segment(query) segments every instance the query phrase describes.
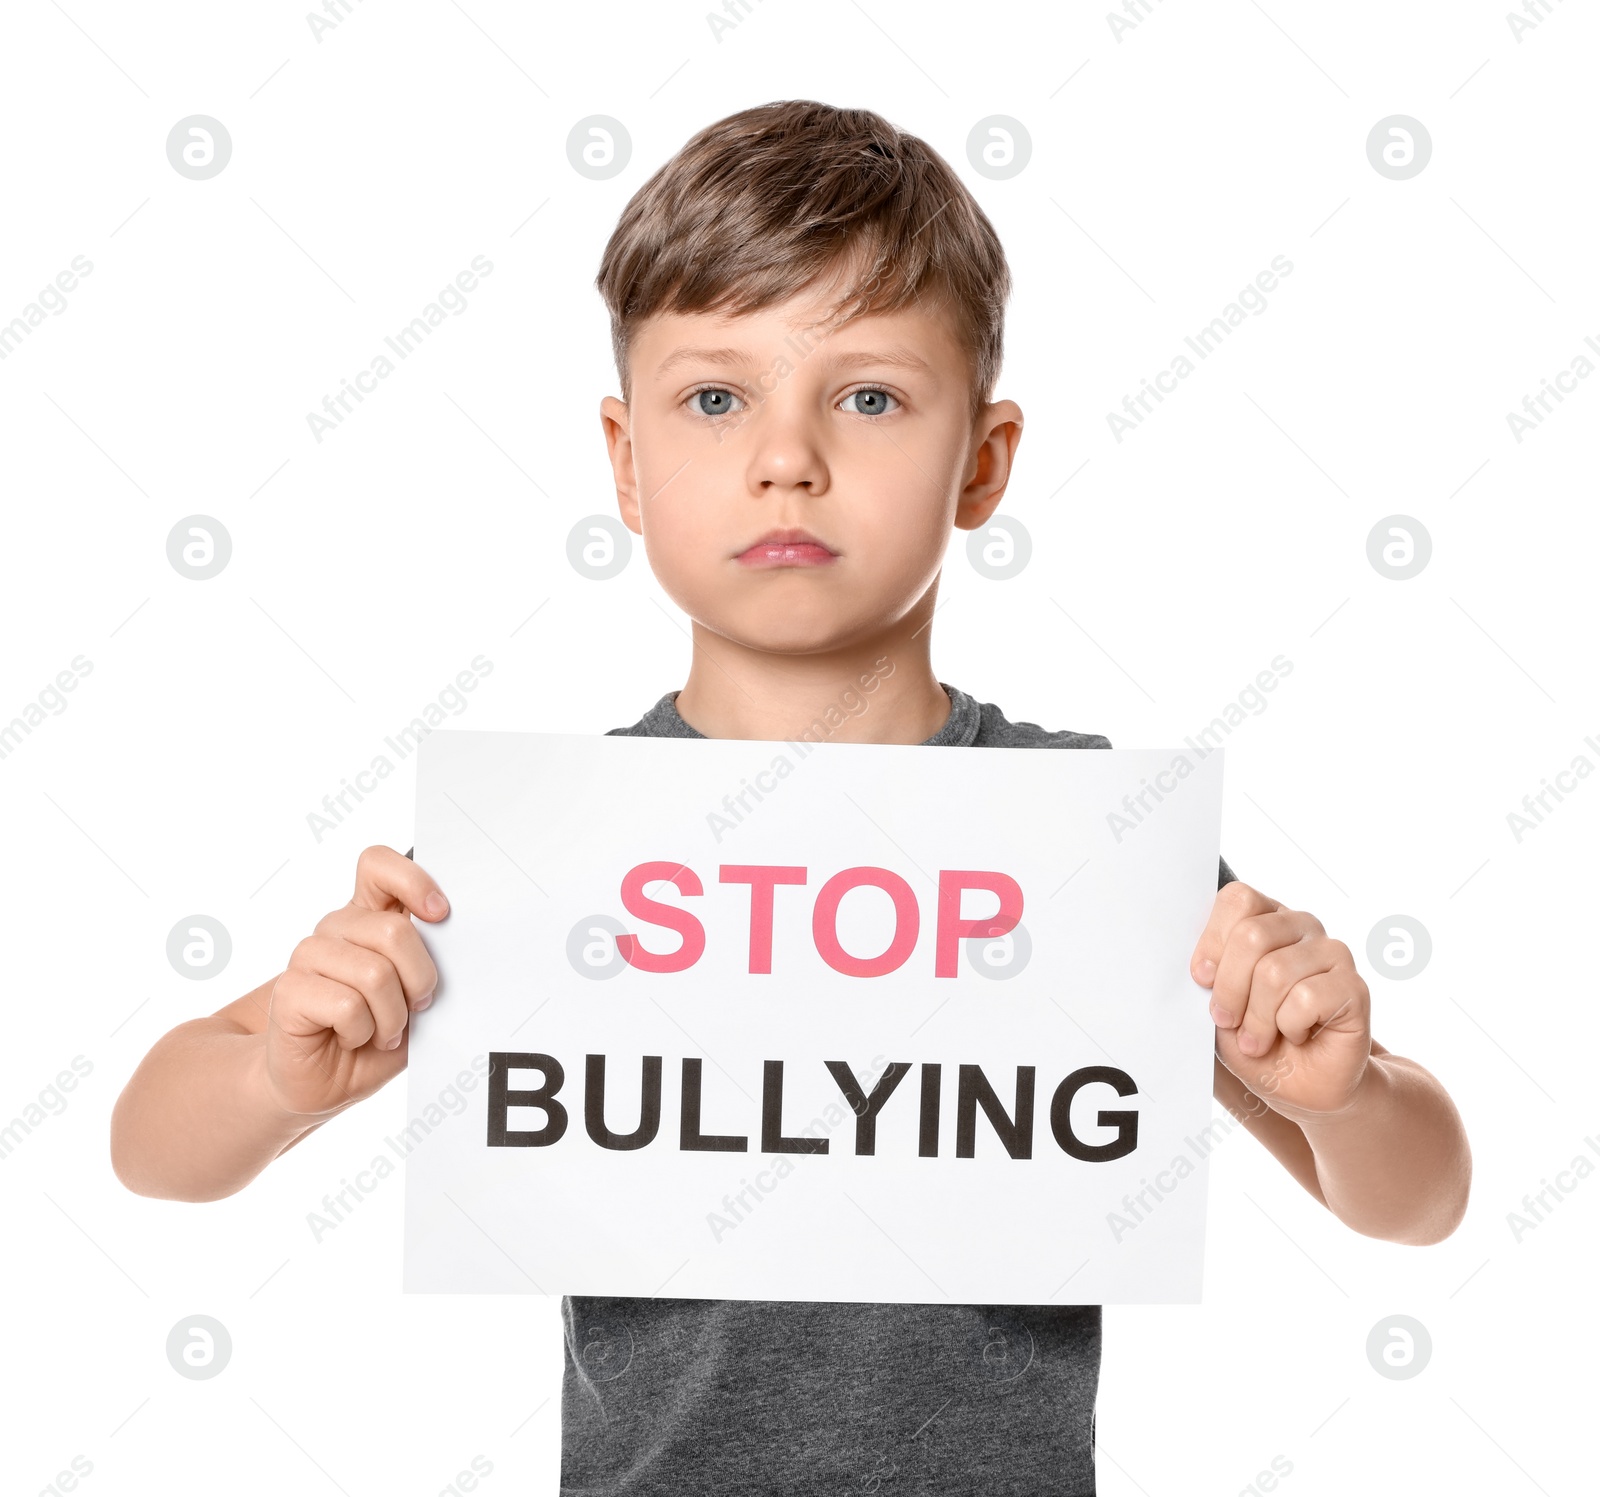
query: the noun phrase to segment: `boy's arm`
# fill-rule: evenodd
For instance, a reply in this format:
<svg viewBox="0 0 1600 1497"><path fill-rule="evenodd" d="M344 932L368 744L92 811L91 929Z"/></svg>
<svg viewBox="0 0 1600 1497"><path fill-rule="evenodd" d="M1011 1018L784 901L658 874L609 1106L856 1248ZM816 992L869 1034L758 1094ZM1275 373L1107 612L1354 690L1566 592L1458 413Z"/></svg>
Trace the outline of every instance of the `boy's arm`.
<svg viewBox="0 0 1600 1497"><path fill-rule="evenodd" d="M1312 1196L1326 1206L1327 1202L1318 1174L1316 1156L1301 1126L1274 1110L1222 1063L1221 1057L1214 1056L1214 1098L1255 1137ZM1391 1054L1374 1039L1370 1051L1375 1057Z"/></svg>
<svg viewBox="0 0 1600 1497"><path fill-rule="evenodd" d="M143 1059L119 1097L112 1114L111 1155L113 1169L124 1186L141 1195L195 1202L219 1199L237 1192L279 1155L327 1119L287 1112L272 1098L265 1075L267 1009L276 977L215 1013L180 1024L163 1036Z"/></svg>
<svg viewBox="0 0 1600 1497"><path fill-rule="evenodd" d="M359 856L354 898L319 922L312 935L297 945L284 972L211 1015L179 1024L153 1045L118 1097L111 1120L111 1162L118 1179L136 1194L189 1201L212 1201L237 1192L282 1153L327 1119L379 1089L407 1065L411 1014L429 1003L439 976L411 916L434 922L448 914L448 903L429 874L391 848L371 847Z"/></svg>

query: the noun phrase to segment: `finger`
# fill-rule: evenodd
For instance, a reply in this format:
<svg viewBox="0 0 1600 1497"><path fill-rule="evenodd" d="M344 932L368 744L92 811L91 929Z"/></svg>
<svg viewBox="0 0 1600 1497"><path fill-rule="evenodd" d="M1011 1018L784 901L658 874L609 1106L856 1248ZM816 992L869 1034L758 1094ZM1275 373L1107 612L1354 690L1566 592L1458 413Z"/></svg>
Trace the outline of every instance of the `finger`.
<svg viewBox="0 0 1600 1497"><path fill-rule="evenodd" d="M1277 1011L1277 1029L1294 1045L1304 1044L1314 1033L1329 1028L1358 1033L1367 1023L1370 995L1363 982L1352 984L1347 973L1335 969L1308 976L1293 987Z"/></svg>
<svg viewBox="0 0 1600 1497"><path fill-rule="evenodd" d="M330 913L316 926L315 935L334 937L378 953L389 960L398 975L405 1000L413 1012L430 1004L438 980L437 968L410 916L401 910L373 911L349 905Z"/></svg>
<svg viewBox="0 0 1600 1497"><path fill-rule="evenodd" d="M1202 986L1211 986L1218 970L1229 932L1242 919L1281 908L1277 901L1236 879L1217 892L1208 922L1191 957L1191 976Z"/></svg>
<svg viewBox="0 0 1600 1497"><path fill-rule="evenodd" d="M376 1020L365 997L356 989L306 968L289 968L278 980L271 996L271 1021L281 1032L297 1041L312 1039L332 1030L342 1050L354 1050L369 1042L377 1031Z"/></svg>
<svg viewBox="0 0 1600 1497"><path fill-rule="evenodd" d="M408 1006L398 973L389 958L381 953L333 936L313 935L300 942L291 955L290 965L317 974L354 990L369 1010L374 1021L373 1038L378 1049L394 1049L405 1026Z"/></svg>
<svg viewBox="0 0 1600 1497"><path fill-rule="evenodd" d="M1305 1031L1296 1040L1282 1027L1286 1021L1293 1023L1293 1017L1283 1015L1282 1009L1291 990L1311 977L1331 971L1343 950L1342 943L1321 936L1305 936L1293 943L1270 950L1256 962L1251 976L1248 998L1237 1036L1241 1052L1258 1056L1268 1051L1281 1032L1294 1043L1303 1043Z"/></svg>
<svg viewBox="0 0 1600 1497"><path fill-rule="evenodd" d="M1223 1028L1233 1027L1242 1019L1250 998L1254 970L1258 962L1276 949L1296 943L1308 933L1302 913L1278 907L1269 913L1252 915L1237 922L1229 934L1212 986L1211 1010L1216 1023Z"/></svg>
<svg viewBox="0 0 1600 1497"><path fill-rule="evenodd" d="M449 911L448 900L432 877L410 859L387 846L375 845L365 849L358 858L355 891L352 902L359 907L381 911L400 907L423 919L432 921L442 919Z"/></svg>

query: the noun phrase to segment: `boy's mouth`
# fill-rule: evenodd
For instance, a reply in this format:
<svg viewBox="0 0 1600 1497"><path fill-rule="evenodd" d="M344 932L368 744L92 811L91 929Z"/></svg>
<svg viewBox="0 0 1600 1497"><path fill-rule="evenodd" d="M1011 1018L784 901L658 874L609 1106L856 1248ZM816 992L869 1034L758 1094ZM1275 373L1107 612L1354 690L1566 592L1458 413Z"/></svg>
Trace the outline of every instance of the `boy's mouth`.
<svg viewBox="0 0 1600 1497"><path fill-rule="evenodd" d="M743 565L756 568L824 566L836 559L837 553L804 530L789 528L769 531L733 558Z"/></svg>

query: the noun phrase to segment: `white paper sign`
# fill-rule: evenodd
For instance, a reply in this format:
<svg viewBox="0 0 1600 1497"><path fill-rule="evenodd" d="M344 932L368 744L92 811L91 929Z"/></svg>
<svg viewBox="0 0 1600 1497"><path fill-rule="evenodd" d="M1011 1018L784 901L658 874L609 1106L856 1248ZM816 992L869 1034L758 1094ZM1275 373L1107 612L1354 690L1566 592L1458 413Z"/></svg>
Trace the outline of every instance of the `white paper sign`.
<svg viewBox="0 0 1600 1497"><path fill-rule="evenodd" d="M1215 897L1222 752L1070 751L790 743L436 731L420 745L415 856L451 898L449 918L421 928L441 974L435 1003L414 1018L410 1043L404 1284L406 1291L951 1303L1197 1302L1202 1280L1214 1027L1187 965Z"/></svg>

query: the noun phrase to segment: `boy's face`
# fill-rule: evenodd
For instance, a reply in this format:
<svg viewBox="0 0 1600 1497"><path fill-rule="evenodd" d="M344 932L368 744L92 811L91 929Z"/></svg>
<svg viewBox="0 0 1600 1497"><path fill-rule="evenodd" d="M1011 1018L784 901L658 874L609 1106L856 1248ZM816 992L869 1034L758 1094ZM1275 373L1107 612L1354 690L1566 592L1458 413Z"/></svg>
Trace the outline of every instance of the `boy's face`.
<svg viewBox="0 0 1600 1497"><path fill-rule="evenodd" d="M664 314L648 320L632 340L630 404L607 396L601 409L624 523L643 536L650 565L664 589L693 620L727 639L766 653L809 654L867 644L906 621L919 630L928 615L951 526L972 530L986 521L1004 492L1023 417L1013 401L996 402L970 417L970 362L939 310L902 309L822 329L832 301L818 294L733 319L719 314Z"/></svg>

